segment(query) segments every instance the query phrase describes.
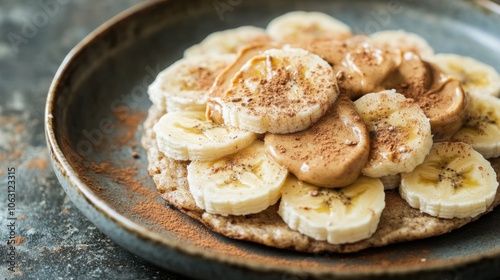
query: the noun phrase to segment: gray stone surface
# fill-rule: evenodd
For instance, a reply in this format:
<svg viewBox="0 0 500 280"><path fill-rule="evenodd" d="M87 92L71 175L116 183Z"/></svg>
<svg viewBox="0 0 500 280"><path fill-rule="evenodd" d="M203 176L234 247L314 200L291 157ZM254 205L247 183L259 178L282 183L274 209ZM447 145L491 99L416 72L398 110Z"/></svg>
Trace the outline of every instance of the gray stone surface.
<svg viewBox="0 0 500 280"><path fill-rule="evenodd" d="M0 215L1 219L0 230L1 253L0 260L0 279L182 279L174 274L152 265L115 244L104 235L84 217L66 196L50 166L44 135L43 118L46 95L55 72L70 49L99 25L121 11L141 1L137 0L43 0L23 1L1 0L0 5ZM8 173L9 167L16 168L15 208L12 216L8 211ZM15 251L15 272L9 271L8 255ZM15 221L15 240L9 237L10 230L6 225ZM13 251L6 243L13 240L17 243ZM17 220L8 220L14 216Z"/></svg>

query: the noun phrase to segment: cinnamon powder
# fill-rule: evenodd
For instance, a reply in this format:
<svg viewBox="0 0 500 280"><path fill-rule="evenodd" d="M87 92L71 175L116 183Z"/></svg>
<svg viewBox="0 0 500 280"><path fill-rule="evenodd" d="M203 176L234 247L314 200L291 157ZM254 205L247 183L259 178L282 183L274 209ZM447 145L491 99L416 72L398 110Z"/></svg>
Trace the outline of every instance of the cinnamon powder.
<svg viewBox="0 0 500 280"><path fill-rule="evenodd" d="M114 142L117 143L118 147L128 144L133 140L136 130L139 124L144 120L145 116L144 112L140 112L129 113L129 109L126 107L119 107L115 112L115 116L119 121L118 128L120 133L118 133L116 137L113 137ZM138 145L135 142L134 146Z"/></svg>
<svg viewBox="0 0 500 280"><path fill-rule="evenodd" d="M81 180L94 191L101 192L106 190L95 177L88 174L87 170L91 170L96 174L103 175L109 178L114 182L118 184L140 186L142 183L135 178L137 174L138 167L134 161L127 162L127 167L117 167L111 164L115 159L108 159L102 163L97 163L84 158L70 149L65 149L65 153L69 161ZM134 112L130 112L128 107L119 107L115 112L115 116L117 120L113 125L116 130L116 133L107 137L108 141L104 141L97 147L99 152L110 154L113 150L124 148L125 144L132 149L137 148L137 143L134 138L137 129L139 125L145 119L145 115L142 111ZM63 144L63 148L74 146L64 134L62 137Z"/></svg>
<svg viewBox="0 0 500 280"><path fill-rule="evenodd" d="M202 251L211 251L222 256L229 256L234 258L250 260L278 265L286 265L304 267L315 267L320 265L308 258L299 261L287 259L286 257L281 258L274 256L267 256L254 252L249 251L235 243L225 241L226 237L220 236L179 211L175 209L170 208L167 203L153 198L158 196L156 192L148 189L149 195L144 199L138 202L131 208L131 212L138 215L142 218L158 226L160 230L172 233L182 241L195 246L200 247Z"/></svg>
<svg viewBox="0 0 500 280"><path fill-rule="evenodd" d="M403 267L407 265L417 265L427 260L421 257L428 255L430 251L409 252L404 258L400 258L395 252L394 256L398 256L393 259L381 258L379 254L374 251L381 249L369 250L360 253L350 254L322 253L324 254L306 254L291 252L292 258L285 253L282 257L274 255L265 255L261 253L248 250L237 241L232 241L225 237L215 233L179 211L168 206L167 202L156 199L157 195L156 191L145 188L149 193L144 199L138 202L130 209L131 213L136 214L147 221L152 223L159 227L159 229L173 234L182 241L195 246L199 247L204 251L211 251L222 256L227 256L241 260L246 260L278 266L283 266L299 268L324 268L329 265L324 262L330 262L332 270L357 271L357 272L373 270L374 265L381 269L386 269L396 266ZM355 263L351 262L354 259L359 260Z"/></svg>
<svg viewBox="0 0 500 280"><path fill-rule="evenodd" d="M112 179L116 183L124 186L138 194L142 195L146 195L148 194L142 186L142 182L136 179L138 166L134 162L129 162L133 164L131 166L126 168L113 166L112 163L108 162L99 163L99 164L93 162L89 164L90 169L94 171L97 174L102 174Z"/></svg>

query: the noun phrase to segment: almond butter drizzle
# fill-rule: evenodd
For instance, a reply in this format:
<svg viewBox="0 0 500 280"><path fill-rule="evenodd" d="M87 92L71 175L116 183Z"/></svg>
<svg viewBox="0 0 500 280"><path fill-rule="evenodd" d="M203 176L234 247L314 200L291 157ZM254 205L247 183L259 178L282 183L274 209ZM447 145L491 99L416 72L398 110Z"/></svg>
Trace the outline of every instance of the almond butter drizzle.
<svg viewBox="0 0 500 280"><path fill-rule="evenodd" d="M353 183L360 174L368 159L370 145L368 132L364 123L355 110L351 100L346 95L341 95L325 116L309 129L301 132L283 135L273 134L267 134L264 139L269 153L277 162L284 166L301 180L323 187L342 187Z"/></svg>

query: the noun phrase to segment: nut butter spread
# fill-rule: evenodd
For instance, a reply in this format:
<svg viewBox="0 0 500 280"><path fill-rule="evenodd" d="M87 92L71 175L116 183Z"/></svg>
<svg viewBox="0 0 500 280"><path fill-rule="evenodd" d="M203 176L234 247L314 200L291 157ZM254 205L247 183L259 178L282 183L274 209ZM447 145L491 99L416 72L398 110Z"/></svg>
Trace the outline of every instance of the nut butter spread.
<svg viewBox="0 0 500 280"><path fill-rule="evenodd" d="M344 41L334 41L324 40L306 44L303 47L319 55L333 66L336 76L340 91L349 94L352 100L368 93L381 91L387 89L393 89L409 98L413 98L422 108L430 120L435 141L441 141L449 139L463 124L466 101L465 94L457 80L448 76L444 76L437 67L430 63L425 61L419 56L412 52L408 52L397 49L387 49L375 48L365 36L355 36Z"/></svg>
<svg viewBox="0 0 500 280"><path fill-rule="evenodd" d="M370 149L369 134L363 121L355 110L352 101L345 95L340 95L337 101L330 109L325 116L310 128L301 132L289 134L266 134L264 140L270 155L280 164L287 167L289 171L301 179L319 186L328 187L342 187L354 182L360 174L367 161Z"/></svg>

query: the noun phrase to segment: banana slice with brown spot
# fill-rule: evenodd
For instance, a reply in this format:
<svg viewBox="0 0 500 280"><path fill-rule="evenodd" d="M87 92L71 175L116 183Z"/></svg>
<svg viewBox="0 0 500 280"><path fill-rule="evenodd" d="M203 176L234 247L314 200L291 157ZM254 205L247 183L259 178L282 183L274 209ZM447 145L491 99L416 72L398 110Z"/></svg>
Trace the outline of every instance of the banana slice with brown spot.
<svg viewBox="0 0 500 280"><path fill-rule="evenodd" d="M366 163L368 158L370 146L368 132L364 123L354 108L353 102L345 95L341 94L330 110L318 122L308 129L300 132L289 134L266 134L264 139L268 152L273 158L301 180L323 187L341 187L349 185L357 179Z"/></svg>
<svg viewBox="0 0 500 280"><path fill-rule="evenodd" d="M417 208L430 215L442 218L461 218L474 217L486 211L493 201L498 187L497 177L491 163L469 145L461 142L442 142L435 143L425 161L411 172L402 174L402 181L399 190L402 198L408 202L410 206Z"/></svg>
<svg viewBox="0 0 500 280"><path fill-rule="evenodd" d="M494 158L500 156L500 99L491 95L479 94L470 94L466 112L466 118L463 127L452 137L452 141L464 142L469 144L486 158Z"/></svg>

